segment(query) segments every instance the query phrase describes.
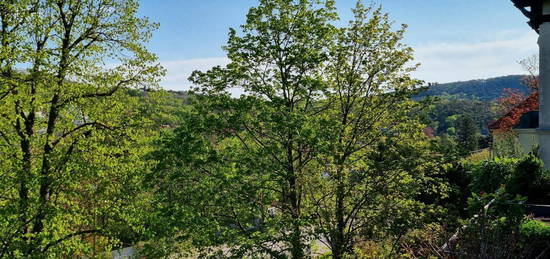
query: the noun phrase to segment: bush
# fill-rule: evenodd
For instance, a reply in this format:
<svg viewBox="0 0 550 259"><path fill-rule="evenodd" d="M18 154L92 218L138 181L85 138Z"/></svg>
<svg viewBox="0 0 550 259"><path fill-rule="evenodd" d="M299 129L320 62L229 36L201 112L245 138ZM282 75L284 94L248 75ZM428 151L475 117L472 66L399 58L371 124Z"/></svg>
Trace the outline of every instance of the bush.
<svg viewBox="0 0 550 259"><path fill-rule="evenodd" d="M469 165L462 163L453 163L446 167L444 177L449 186L448 196L442 200L442 206L447 210L445 215L443 215L446 220L446 224L453 228L458 227L458 219L467 217L468 215L465 206L469 197L471 196L471 191L469 187L472 182Z"/></svg>
<svg viewBox="0 0 550 259"><path fill-rule="evenodd" d="M521 158L498 158L482 162L476 165L472 165L470 191L477 194L484 193L495 193L499 188L504 187L506 192L512 196L520 195L527 198L528 203L550 204L550 171L545 169L540 159L535 154L530 154Z"/></svg>
<svg viewBox="0 0 550 259"><path fill-rule="evenodd" d="M523 201L518 198L511 197L502 190L504 189L500 189L495 193L479 195L474 194L468 201L468 205L471 215L469 219L463 221L463 225L451 240L447 244L444 250L445 256L449 258L523 258L527 251L531 250L529 244L523 243L519 231L519 227L523 221L524 215L523 207L519 204Z"/></svg>
<svg viewBox="0 0 550 259"><path fill-rule="evenodd" d="M542 222L535 220L529 220L525 222L520 226L520 232L524 238L531 240L550 240L550 225L548 225Z"/></svg>
<svg viewBox="0 0 550 259"><path fill-rule="evenodd" d="M485 161L477 165L474 165L471 172L472 176L472 182L470 188L471 191L475 193L493 193L499 189L502 186L506 184L508 179L513 173L515 169L517 163L517 159L507 159L495 158L497 159Z"/></svg>
<svg viewBox="0 0 550 259"><path fill-rule="evenodd" d="M523 241L522 245L530 248L528 256L531 258L550 258L550 253L549 249L550 245L550 226L542 222L534 220L526 220L520 227L520 233L522 237Z"/></svg>
<svg viewBox="0 0 550 259"><path fill-rule="evenodd" d="M544 169L543 164L540 159L533 154L531 154L521 159L516 165L515 168L510 176L506 186L506 191L513 195L519 195L528 197L527 203L533 203L546 204L550 203L550 171Z"/></svg>
<svg viewBox="0 0 550 259"><path fill-rule="evenodd" d="M409 231L399 242L401 252L400 257L403 258L441 258L445 257L441 248L451 237L454 233L447 231L449 229L439 224L434 223L424 226L423 228Z"/></svg>
<svg viewBox="0 0 550 259"><path fill-rule="evenodd" d="M426 226L425 228L411 231L401 239L400 246L403 257L414 258L550 258L550 227L540 222L525 219L524 202L550 204L550 171L544 169L542 162L535 155L531 154L520 158L498 158L481 162L465 161L452 164L446 169L445 177L451 188L448 197L442 202L448 213L444 222ZM442 249L445 243L447 249Z"/></svg>
<svg viewBox="0 0 550 259"><path fill-rule="evenodd" d="M481 163L490 159L491 155L491 151L488 149L484 149L476 152L475 151L461 160L467 163L476 164Z"/></svg>
<svg viewBox="0 0 550 259"><path fill-rule="evenodd" d="M468 201L471 214L467 220L463 220L458 230L451 229L435 224L429 225L419 230L411 231L403 237L400 244L406 258L523 258L527 251L533 251L529 243L523 242L519 232L519 227L523 219L523 208L518 203L522 200L516 200L514 205L510 205L511 197L500 190L494 194L475 195Z"/></svg>

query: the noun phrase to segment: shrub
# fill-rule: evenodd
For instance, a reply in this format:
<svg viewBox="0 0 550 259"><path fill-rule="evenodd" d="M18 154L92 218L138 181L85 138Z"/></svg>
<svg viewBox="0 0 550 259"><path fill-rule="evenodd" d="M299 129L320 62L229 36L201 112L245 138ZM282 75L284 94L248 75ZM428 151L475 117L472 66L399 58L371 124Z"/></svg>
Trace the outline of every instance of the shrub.
<svg viewBox="0 0 550 259"><path fill-rule="evenodd" d="M409 231L400 241L401 257L404 258L441 258L445 257L441 248L449 239L453 234L445 227L435 223L424 226L423 228Z"/></svg>
<svg viewBox="0 0 550 259"><path fill-rule="evenodd" d="M475 164L481 163L490 159L491 155L490 150L488 149L484 149L477 152L474 152L469 155L463 159L461 160L468 163Z"/></svg>
<svg viewBox="0 0 550 259"><path fill-rule="evenodd" d="M445 169L444 179L448 184L449 188L447 197L442 200L442 206L447 210L444 216L446 220L445 223L450 225L450 227L458 227L458 218L464 218L468 216L465 208L468 198L471 194L470 186L472 182L469 165L464 163L451 163Z"/></svg>
<svg viewBox="0 0 550 259"><path fill-rule="evenodd" d="M502 185L506 184L508 179L515 169L515 166L517 162L517 159L511 159L495 158L497 159L485 161L477 165L474 165L472 169L472 182L470 188L471 191L475 193L492 193L498 190Z"/></svg>
<svg viewBox="0 0 550 259"><path fill-rule="evenodd" d="M523 254L527 247L522 245L519 233L519 227L523 219L523 207L519 204L522 200L518 198L512 198L501 189L495 193L478 195L474 194L468 201L468 206L471 213L471 217L463 221L463 225L459 230L456 235L447 245L445 250L446 254L449 258L523 258Z"/></svg>
<svg viewBox="0 0 550 259"><path fill-rule="evenodd" d="M524 238L531 240L550 240L550 225L545 224L545 223L535 220L528 220L523 223L520 227L520 232Z"/></svg>
<svg viewBox="0 0 550 259"><path fill-rule="evenodd" d="M463 161L447 167L445 176L451 188L449 195L444 201L444 206L448 211L445 221L434 225L429 225L422 229L411 231L401 239L400 247L403 252L403 257L414 258L550 258L550 227L540 222L525 219L524 203L550 203L550 171L544 169L542 162L533 154L520 158L498 158L481 162ZM465 220L456 220L456 215ZM445 243L447 249L441 249Z"/></svg>
<svg viewBox="0 0 550 259"><path fill-rule="evenodd" d="M498 158L482 162L471 166L471 178L470 191L477 194L484 193L495 193L499 188L504 187L506 192L512 196L520 195L526 197L528 203L535 203L546 204L550 203L550 171L545 169L540 159L534 154L530 154L521 158Z"/></svg>
<svg viewBox="0 0 550 259"><path fill-rule="evenodd" d="M544 169L543 164L540 159L533 154L531 154L518 161L507 182L506 187L507 192L513 195L520 195L528 197L527 203L538 203L545 204L550 203L550 171Z"/></svg>
<svg viewBox="0 0 550 259"><path fill-rule="evenodd" d="M511 207L509 202L511 198L500 189L497 193L491 194L475 195L469 199L469 209L472 214L467 220L463 220L458 230L449 229L435 224L429 225L420 230L410 231L401 241L401 248L404 252L403 257L412 258L522 258L530 246L522 240L519 234L519 227L523 219L523 213L522 206L518 204L521 200L517 200Z"/></svg>
<svg viewBox="0 0 550 259"><path fill-rule="evenodd" d="M522 245L530 248L525 255L531 258L550 258L550 253L549 249L550 245L550 226L542 222L534 220L528 220L521 224L520 229L520 233L522 237L523 241Z"/></svg>

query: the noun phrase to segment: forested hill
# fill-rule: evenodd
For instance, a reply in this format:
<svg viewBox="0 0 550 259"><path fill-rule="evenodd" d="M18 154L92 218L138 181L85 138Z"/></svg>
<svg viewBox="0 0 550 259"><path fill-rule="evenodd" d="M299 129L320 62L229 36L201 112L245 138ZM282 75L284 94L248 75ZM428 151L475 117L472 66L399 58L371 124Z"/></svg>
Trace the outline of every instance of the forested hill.
<svg viewBox="0 0 550 259"><path fill-rule="evenodd" d="M483 79L448 83L442 84L438 84L434 86L430 86L429 89L418 95L418 97L451 95L462 98L469 99L492 100L499 98L503 92L504 89L508 88L517 89L526 93L527 93L527 88L522 83L523 75L509 75L511 76L506 76L487 79Z"/></svg>
<svg viewBox="0 0 550 259"><path fill-rule="evenodd" d="M506 88L517 89L527 94L527 87L522 82L523 75L508 75L510 76L505 76L486 79L480 79L448 83L434 85L429 87L427 90L420 93L417 98L428 96L452 96L461 99L475 99L491 101L500 97ZM187 100L189 94L185 91L167 91L175 97Z"/></svg>

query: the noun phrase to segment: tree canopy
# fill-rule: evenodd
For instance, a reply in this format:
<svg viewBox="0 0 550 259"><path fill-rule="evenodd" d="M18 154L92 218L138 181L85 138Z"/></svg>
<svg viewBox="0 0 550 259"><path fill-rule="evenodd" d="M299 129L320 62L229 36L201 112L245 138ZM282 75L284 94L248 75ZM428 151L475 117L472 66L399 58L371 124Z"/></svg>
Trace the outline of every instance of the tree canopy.
<svg viewBox="0 0 550 259"><path fill-rule="evenodd" d="M378 8L358 4L354 11L355 18L345 27L339 28L332 25L337 18L333 1L265 1L250 10L246 23L238 30L231 29L225 49L231 62L226 67L218 67L206 72L195 72L190 79L197 85L196 91L201 101L187 114L182 126L166 139L157 155L161 162L152 179L165 217L177 217L171 223L176 235L190 240L199 247L213 248L225 245L230 247L229 255L238 256L262 254L277 258L287 257L302 258L311 255L313 243L323 242L330 248L335 259L353 254L353 247L366 239L385 235L395 237L400 234L393 229L383 227L398 221L411 226L421 221L423 204L418 193L440 192L439 186L425 192L420 190L438 173L438 164L427 162L430 152L417 115L423 104L411 100L420 82L409 75L417 66L411 65L413 50L401 43L405 27L394 31L388 16ZM397 154L409 149L418 144L419 153L406 162ZM246 94L233 99L228 92L232 88L242 88ZM385 212L396 217L382 217ZM398 188L406 184L410 188Z"/></svg>
<svg viewBox="0 0 550 259"><path fill-rule="evenodd" d="M138 100L131 93L131 89L154 86L162 70L156 63L156 57L145 49L144 44L157 26L146 19L137 17L138 2L131 0L61 0L57 1L41 0L7 1L0 2L0 152L2 159L0 166L0 188L2 192L0 199L0 257L42 257L47 258L91 253L97 243L105 247L117 242L115 231L120 231L133 220L124 211L130 208L136 197L132 186L137 178L132 169L141 170L140 158L145 150L140 150L139 129L147 128L147 120L139 110ZM84 240L93 236L94 246Z"/></svg>

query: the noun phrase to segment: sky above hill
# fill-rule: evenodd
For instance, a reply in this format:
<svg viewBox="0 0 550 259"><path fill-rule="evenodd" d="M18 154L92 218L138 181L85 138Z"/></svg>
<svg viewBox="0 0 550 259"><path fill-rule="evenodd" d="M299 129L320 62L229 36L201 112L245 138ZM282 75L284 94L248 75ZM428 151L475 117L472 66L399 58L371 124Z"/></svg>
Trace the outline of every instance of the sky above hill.
<svg viewBox="0 0 550 259"><path fill-rule="evenodd" d="M443 83L523 73L519 60L537 53L537 34L528 27L526 18L507 0L375 0L374 3L382 5L384 9L397 24L409 24L405 42L415 49L415 60L422 65L414 75L418 78L426 81ZM160 84L165 88L175 90L187 90L190 84L186 79L193 70L206 70L215 65L223 65L228 62L221 47L226 43L229 27L236 28L245 22L245 17L249 8L257 4L257 0L141 0L140 14L160 23L161 27L155 34L149 45L150 50L158 55L161 63L167 70L167 74ZM340 25L344 25L351 17L351 9L355 4L356 0L336 0L341 19Z"/></svg>

